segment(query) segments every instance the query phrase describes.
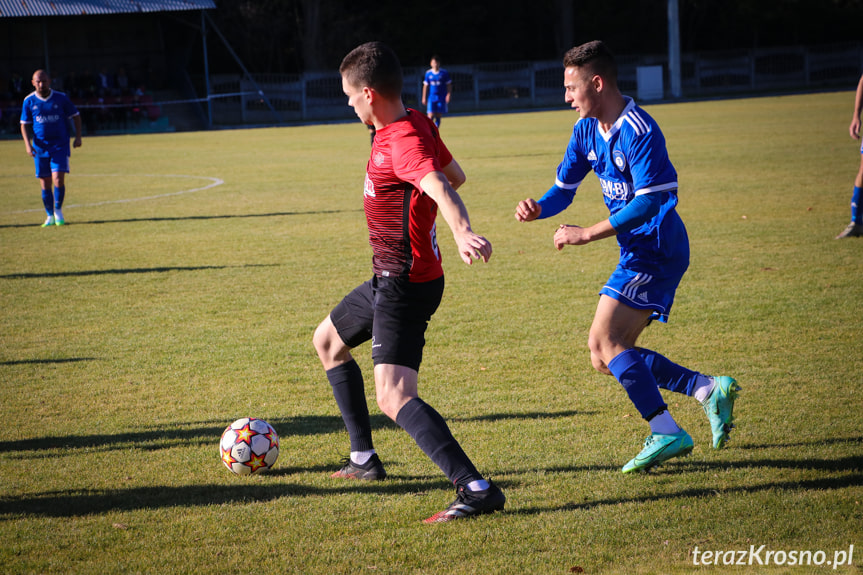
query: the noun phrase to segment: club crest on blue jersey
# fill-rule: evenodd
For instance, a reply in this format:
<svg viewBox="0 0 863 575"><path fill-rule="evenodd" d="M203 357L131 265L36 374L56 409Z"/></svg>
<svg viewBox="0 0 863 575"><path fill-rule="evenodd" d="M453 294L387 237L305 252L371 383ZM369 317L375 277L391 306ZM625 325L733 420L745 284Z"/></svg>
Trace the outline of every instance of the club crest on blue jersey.
<svg viewBox="0 0 863 575"><path fill-rule="evenodd" d="M613 153L613 160L615 165L621 172L625 171L627 162L625 156L622 151L616 149Z"/></svg>

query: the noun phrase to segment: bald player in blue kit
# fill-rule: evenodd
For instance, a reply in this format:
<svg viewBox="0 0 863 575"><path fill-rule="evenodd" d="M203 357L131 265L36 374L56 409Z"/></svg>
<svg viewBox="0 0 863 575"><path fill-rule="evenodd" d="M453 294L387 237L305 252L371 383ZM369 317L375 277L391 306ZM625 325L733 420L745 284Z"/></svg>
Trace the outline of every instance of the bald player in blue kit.
<svg viewBox="0 0 863 575"><path fill-rule="evenodd" d="M555 183L538 201L529 198L519 203L514 217L522 222L552 217L571 205L578 187L591 170L598 176L610 217L589 227L562 224L554 233L553 243L559 251L566 245L582 245L616 235L620 250L620 262L601 291L588 342L593 368L616 378L651 429L641 452L623 467L623 473L646 470L669 459L690 453L694 445L691 436L676 424L658 388L693 396L701 402L711 424L714 448L722 448L732 427L732 412L738 389L735 379L725 376L707 376L675 364L652 350L636 347L637 338L653 319L666 323L676 290L689 264L689 245L686 229L675 208L678 202L677 174L667 155L664 136L655 121L631 99L621 94L617 85L617 69L613 53L599 40L572 48L564 57L565 101L580 113L563 160L558 167Z"/></svg>
<svg viewBox="0 0 863 575"><path fill-rule="evenodd" d="M64 94L51 89L51 78L45 70L37 70L32 77L34 92L27 96L23 102L20 124L27 154L34 158L36 177L40 179L43 204L47 214L47 218L41 227L65 225L62 207L65 195L65 174L69 172L70 143L69 121L74 125L75 135L73 145L77 148L81 146L82 123L78 110Z"/></svg>

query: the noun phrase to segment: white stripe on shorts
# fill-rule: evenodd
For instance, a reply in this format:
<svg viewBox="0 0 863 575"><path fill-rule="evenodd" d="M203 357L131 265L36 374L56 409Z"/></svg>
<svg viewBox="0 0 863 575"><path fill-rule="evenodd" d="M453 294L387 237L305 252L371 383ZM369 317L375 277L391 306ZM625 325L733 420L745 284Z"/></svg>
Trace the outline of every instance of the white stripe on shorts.
<svg viewBox="0 0 863 575"><path fill-rule="evenodd" d="M635 300L637 290L642 286L652 281L653 277L651 275L643 273L638 273L631 281L626 284L622 293L626 297L631 300Z"/></svg>

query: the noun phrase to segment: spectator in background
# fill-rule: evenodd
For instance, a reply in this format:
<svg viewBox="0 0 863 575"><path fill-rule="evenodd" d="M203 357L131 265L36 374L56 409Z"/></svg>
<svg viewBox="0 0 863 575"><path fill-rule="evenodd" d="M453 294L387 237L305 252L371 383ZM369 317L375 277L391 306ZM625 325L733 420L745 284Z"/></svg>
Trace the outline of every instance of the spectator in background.
<svg viewBox="0 0 863 575"><path fill-rule="evenodd" d="M98 75L98 88L97 93L102 97L113 95L115 88L114 79L113 75L109 73L105 67L103 67Z"/></svg>
<svg viewBox="0 0 863 575"><path fill-rule="evenodd" d="M23 77L17 72L13 72L9 84L9 92L10 98L14 100L18 104L22 103L27 87Z"/></svg>
<svg viewBox="0 0 863 575"><path fill-rule="evenodd" d="M116 76L116 86L121 96L129 94L129 79L125 71L124 67L120 67Z"/></svg>

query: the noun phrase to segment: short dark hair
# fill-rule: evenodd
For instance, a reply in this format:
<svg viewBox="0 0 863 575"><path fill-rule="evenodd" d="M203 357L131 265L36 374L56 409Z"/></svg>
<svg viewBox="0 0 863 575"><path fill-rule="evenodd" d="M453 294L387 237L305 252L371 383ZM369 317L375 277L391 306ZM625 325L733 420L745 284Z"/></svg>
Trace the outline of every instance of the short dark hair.
<svg viewBox="0 0 863 575"><path fill-rule="evenodd" d="M353 86L368 87L389 98L400 98L402 93L403 81L402 69L395 52L384 43L375 41L362 44L354 49L344 57L339 69L340 74Z"/></svg>
<svg viewBox="0 0 863 575"><path fill-rule="evenodd" d="M610 49L600 40L595 40L572 48L564 54L563 64L565 68L572 67L582 68L592 75L598 75L607 81L617 83L617 67L614 55Z"/></svg>

